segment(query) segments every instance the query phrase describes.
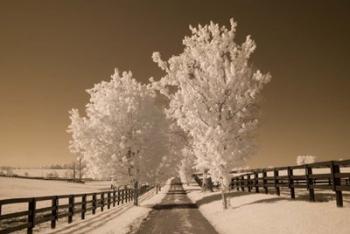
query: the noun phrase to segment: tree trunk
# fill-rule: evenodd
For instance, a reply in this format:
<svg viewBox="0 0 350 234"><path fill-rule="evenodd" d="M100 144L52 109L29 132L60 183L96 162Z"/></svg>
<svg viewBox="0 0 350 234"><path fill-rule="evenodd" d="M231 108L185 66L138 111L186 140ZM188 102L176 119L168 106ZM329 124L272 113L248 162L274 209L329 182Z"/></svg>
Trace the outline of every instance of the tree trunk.
<svg viewBox="0 0 350 234"><path fill-rule="evenodd" d="M155 191L157 195L159 191L158 190L158 180L156 177L154 181Z"/></svg>
<svg viewBox="0 0 350 234"><path fill-rule="evenodd" d="M76 166L74 161L73 166L73 180L75 183L76 177Z"/></svg>
<svg viewBox="0 0 350 234"><path fill-rule="evenodd" d="M211 177L208 177L207 180L207 187L210 192L213 192L213 183Z"/></svg>
<svg viewBox="0 0 350 234"><path fill-rule="evenodd" d="M227 195L227 193L229 190L229 184L228 180L229 182L228 176L224 176L224 178L222 180L221 187L221 191L222 199L223 209L227 209L229 207L229 203Z"/></svg>
<svg viewBox="0 0 350 234"><path fill-rule="evenodd" d="M213 192L213 184L211 178L212 177L208 177L208 172L206 169L203 173L202 186L202 191L209 191Z"/></svg>
<svg viewBox="0 0 350 234"><path fill-rule="evenodd" d="M134 205L137 206L138 206L138 194L139 196L138 191L139 193L138 188L138 182L139 181L135 180L134 185Z"/></svg>
<svg viewBox="0 0 350 234"><path fill-rule="evenodd" d="M202 183L202 192L206 191L207 183L207 170L203 170Z"/></svg>
<svg viewBox="0 0 350 234"><path fill-rule="evenodd" d="M227 196L223 188L221 191L222 199L223 209L227 209L228 208L227 201Z"/></svg>

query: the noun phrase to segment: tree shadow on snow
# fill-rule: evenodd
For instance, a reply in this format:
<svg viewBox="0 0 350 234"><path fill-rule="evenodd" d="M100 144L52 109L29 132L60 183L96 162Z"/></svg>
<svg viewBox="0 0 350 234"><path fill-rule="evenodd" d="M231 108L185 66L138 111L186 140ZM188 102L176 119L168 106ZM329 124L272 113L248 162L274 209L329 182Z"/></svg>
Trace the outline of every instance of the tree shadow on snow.
<svg viewBox="0 0 350 234"><path fill-rule="evenodd" d="M196 204L199 206L210 203L216 201L223 199L221 193L218 194L214 194L209 196L207 196L197 201ZM227 197L230 198L242 196L251 195L255 193L241 192L231 192L226 194Z"/></svg>
<svg viewBox="0 0 350 234"><path fill-rule="evenodd" d="M288 200L288 199L280 197L276 197L274 198L269 198L263 199L248 203L243 204L238 206L232 207L230 208L232 209L236 209L246 206L257 204L268 203L272 203L277 202L283 200Z"/></svg>
<svg viewBox="0 0 350 234"><path fill-rule="evenodd" d="M155 210L159 210L176 209L197 209L198 207L198 205L193 203L176 203L172 204L157 204L152 207Z"/></svg>

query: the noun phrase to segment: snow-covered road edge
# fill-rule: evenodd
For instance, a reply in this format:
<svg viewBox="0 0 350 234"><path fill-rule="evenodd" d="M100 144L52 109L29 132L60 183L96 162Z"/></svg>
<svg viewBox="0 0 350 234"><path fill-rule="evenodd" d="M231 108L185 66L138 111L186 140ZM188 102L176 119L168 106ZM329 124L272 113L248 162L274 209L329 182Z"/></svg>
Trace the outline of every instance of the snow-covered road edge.
<svg viewBox="0 0 350 234"><path fill-rule="evenodd" d="M154 189L151 197L147 197L141 200L139 206L133 206L114 219L106 223L101 227L88 233L94 233L117 234L122 234L131 233L137 230L142 222L148 215L154 205L160 203L165 196L168 191L170 187L170 183L173 178L169 178L158 194L155 194Z"/></svg>
<svg viewBox="0 0 350 234"><path fill-rule="evenodd" d="M287 197L268 194L256 193L232 192L230 196L231 207L223 211L220 192L202 192L199 186L195 184L191 184L190 186L184 185L184 189L188 191L188 197L199 206L199 210L203 215L214 227L219 233L224 234L234 233L238 232L242 234L253 234L257 233L262 234L280 233L287 234L326 234L331 233L344 234L348 234L350 229L349 217L350 209L349 201L344 202L344 208L338 208L334 205L334 201L312 202L305 200L292 200Z"/></svg>

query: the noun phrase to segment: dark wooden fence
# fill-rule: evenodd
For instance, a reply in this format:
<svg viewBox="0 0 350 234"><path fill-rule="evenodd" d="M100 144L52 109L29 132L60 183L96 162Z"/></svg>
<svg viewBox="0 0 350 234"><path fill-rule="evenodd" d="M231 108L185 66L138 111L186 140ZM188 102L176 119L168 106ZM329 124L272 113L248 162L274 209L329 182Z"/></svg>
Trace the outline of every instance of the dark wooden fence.
<svg viewBox="0 0 350 234"><path fill-rule="evenodd" d="M344 160L342 161L331 161L308 164L296 166L258 169L241 171L236 171L233 173L242 173L242 174L232 177L231 184L231 189L252 192L253 190L258 194L261 190L265 193L268 193L271 188L279 196L281 188L286 188L289 190L290 198L295 200L295 189L306 189L308 193L308 197L310 201L315 201L315 189L329 190L333 190L335 194L337 207L343 207L343 191L350 191L350 173L343 171L350 167L350 160Z"/></svg>
<svg viewBox="0 0 350 234"><path fill-rule="evenodd" d="M342 208L343 204L343 191L350 191L350 160L342 160L340 161L328 161L302 165L272 168L252 169L234 170L229 173L234 175L231 180L230 188L239 191L246 191L250 192L254 191L258 193L261 191L268 193L272 191L279 196L281 192L281 189L288 189L291 199L295 199L295 189L306 189L308 193L308 197L310 201L315 201L315 189L326 190L330 190L334 192L337 206ZM200 177L203 173L192 174L194 179L201 187L202 181Z"/></svg>
<svg viewBox="0 0 350 234"><path fill-rule="evenodd" d="M32 233L35 226L42 223L49 222L51 223L51 228L55 228L57 220L67 216L67 222L72 224L74 215L80 215L80 219L85 219L87 212L95 214L99 208L102 212L105 208L109 209L118 205L133 201L136 197L141 195L153 188L150 186L143 186L137 192L133 189L127 188L94 193L77 194L54 196L47 196L28 198L17 198L0 200L0 234L9 233L20 230L27 229L27 233ZM16 204L19 203L27 203L28 208L24 211L2 214L2 210L5 205ZM42 208L37 208L38 202L44 202L48 202L52 205Z"/></svg>

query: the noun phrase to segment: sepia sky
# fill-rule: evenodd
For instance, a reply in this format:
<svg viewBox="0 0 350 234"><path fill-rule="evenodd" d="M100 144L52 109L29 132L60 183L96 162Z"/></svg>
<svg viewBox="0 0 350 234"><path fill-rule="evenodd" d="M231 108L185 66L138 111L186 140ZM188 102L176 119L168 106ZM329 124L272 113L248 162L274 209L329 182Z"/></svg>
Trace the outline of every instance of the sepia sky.
<svg viewBox="0 0 350 234"><path fill-rule="evenodd" d="M256 154L249 162L252 167L295 164L296 156L302 154L316 155L319 160L350 158L350 11L350 1L251 1L203 1L198 0L168 1L77 1L73 0L59 1L30 1L2 0L0 7L0 166L37 166L70 162L73 158L68 149L69 135L65 132L69 123L68 112L72 107L82 109L89 100L85 90L101 80L108 80L116 66L121 70L131 70L138 80L146 82L151 75L158 79L161 75L160 69L152 62L151 55L153 51L160 51L165 59L182 51L182 38L189 33L188 25L206 24L211 20L228 26L230 16L238 22L238 42L242 42L246 35L251 34L258 46L253 59L253 64L264 72L271 72L273 79L263 92L261 127L258 133L259 148Z"/></svg>

